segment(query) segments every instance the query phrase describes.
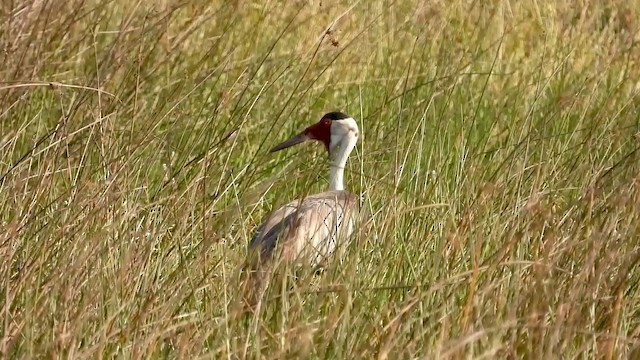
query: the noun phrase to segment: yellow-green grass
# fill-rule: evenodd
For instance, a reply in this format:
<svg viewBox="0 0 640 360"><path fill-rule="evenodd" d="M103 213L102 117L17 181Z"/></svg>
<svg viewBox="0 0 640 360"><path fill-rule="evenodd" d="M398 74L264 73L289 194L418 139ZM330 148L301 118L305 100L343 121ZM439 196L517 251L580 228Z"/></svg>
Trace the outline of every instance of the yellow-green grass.
<svg viewBox="0 0 640 360"><path fill-rule="evenodd" d="M356 1L76 1L4 2L0 14L0 230L0 350L3 358L405 358L632 358L640 353L640 204L638 150L639 1ZM261 313L241 320L235 314L239 273L252 232L270 209L302 195L327 189L327 155L321 145L307 144L273 155L267 149L333 110L345 111L357 119L363 135L347 166L347 188L363 196L372 216L371 228L357 237L345 261L279 295L269 293Z"/></svg>

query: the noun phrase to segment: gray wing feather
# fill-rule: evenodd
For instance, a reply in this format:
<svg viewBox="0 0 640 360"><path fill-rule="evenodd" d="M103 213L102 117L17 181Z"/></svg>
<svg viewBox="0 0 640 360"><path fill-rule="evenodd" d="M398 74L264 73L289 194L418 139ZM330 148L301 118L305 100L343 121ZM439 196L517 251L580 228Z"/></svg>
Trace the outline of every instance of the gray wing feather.
<svg viewBox="0 0 640 360"><path fill-rule="evenodd" d="M278 251L284 260L294 262L302 262L317 265L327 260L350 235L353 231L355 214L357 213L358 202L356 196L346 191L328 191L288 203L270 214L262 225L258 228L249 245L249 250L259 250L260 259L265 260L272 259Z"/></svg>

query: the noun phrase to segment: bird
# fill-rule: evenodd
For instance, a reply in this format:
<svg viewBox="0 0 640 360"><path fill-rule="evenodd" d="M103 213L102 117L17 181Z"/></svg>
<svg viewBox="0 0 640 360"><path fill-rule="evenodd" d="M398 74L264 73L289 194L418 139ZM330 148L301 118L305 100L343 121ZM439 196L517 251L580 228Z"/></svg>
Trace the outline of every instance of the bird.
<svg viewBox="0 0 640 360"><path fill-rule="evenodd" d="M358 142L359 130L356 120L343 112L336 111L327 113L321 117L320 121L308 127L296 135L272 148L270 154L307 141L317 141L324 145L330 160L329 190L294 200L271 212L256 230L248 246L253 269L257 270L276 261L281 261L299 266L310 266L316 269L323 269L338 251L341 255L354 232L359 211L359 197L344 188L344 172L348 157Z"/></svg>

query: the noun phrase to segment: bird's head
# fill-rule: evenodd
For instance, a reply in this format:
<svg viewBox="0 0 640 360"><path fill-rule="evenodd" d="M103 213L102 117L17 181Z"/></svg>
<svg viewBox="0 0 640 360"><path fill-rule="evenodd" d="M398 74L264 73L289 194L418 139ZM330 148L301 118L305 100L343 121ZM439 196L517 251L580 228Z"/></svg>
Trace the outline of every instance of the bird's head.
<svg viewBox="0 0 640 360"><path fill-rule="evenodd" d="M331 156L335 149L341 145L346 146L345 140L356 140L359 134L359 130L356 122L353 118L346 114L341 112L331 112L324 115L319 122L308 127L300 133L281 143L270 150L270 152L275 152L306 141L311 140L315 140L323 143L330 156Z"/></svg>

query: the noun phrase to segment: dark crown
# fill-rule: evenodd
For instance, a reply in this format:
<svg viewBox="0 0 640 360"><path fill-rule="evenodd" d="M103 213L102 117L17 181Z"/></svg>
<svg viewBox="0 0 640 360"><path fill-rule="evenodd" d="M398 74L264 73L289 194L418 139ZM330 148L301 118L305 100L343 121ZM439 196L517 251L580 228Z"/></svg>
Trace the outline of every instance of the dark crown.
<svg viewBox="0 0 640 360"><path fill-rule="evenodd" d="M341 120L345 119L350 118L350 116L344 113L340 112L329 112L323 116L324 119L337 120Z"/></svg>

